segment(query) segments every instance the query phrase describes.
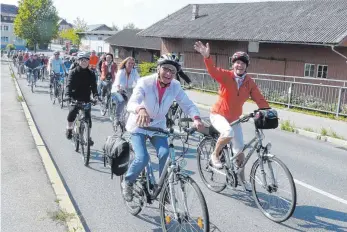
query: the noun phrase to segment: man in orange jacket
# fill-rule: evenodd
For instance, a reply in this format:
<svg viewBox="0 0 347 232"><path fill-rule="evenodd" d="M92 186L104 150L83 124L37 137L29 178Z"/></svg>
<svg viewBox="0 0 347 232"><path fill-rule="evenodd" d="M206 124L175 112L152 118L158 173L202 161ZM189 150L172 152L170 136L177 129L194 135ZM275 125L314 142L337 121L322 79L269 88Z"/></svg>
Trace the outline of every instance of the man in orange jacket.
<svg viewBox="0 0 347 232"><path fill-rule="evenodd" d="M91 53L90 58L90 62L89 64L91 69L95 70L98 63L98 56L96 56L96 53L94 49Z"/></svg>
<svg viewBox="0 0 347 232"><path fill-rule="evenodd" d="M246 70L249 64L249 57L247 53L243 52L236 52L232 57L233 67L231 71L215 67L215 66L210 55L210 48L208 42L205 47L202 42L198 41L194 46L195 50L199 52L204 58L204 60L207 70L212 78L216 80L220 85L219 92L219 97L217 101L213 106L211 110L210 119L213 126L220 134L214 151L211 155L211 164L216 168L223 168L219 156L221 149L232 140L234 155L239 154L243 149L244 145L242 129L240 123L230 128L230 123L238 119L242 113L242 108L244 104L250 96L255 101L259 108L270 108L269 105L263 96L255 83L247 73ZM245 181L244 172L241 172L240 176L246 190L251 191L251 184ZM244 162L244 154L240 154L236 160L236 165L239 166Z"/></svg>

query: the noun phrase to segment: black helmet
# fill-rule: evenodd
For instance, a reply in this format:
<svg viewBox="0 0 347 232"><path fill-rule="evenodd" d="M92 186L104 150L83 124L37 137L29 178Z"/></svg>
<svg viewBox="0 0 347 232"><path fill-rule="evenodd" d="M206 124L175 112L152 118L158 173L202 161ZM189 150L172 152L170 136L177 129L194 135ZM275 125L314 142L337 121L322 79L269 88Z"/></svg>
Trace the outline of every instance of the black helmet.
<svg viewBox="0 0 347 232"><path fill-rule="evenodd" d="M157 62L158 65L160 66L164 64L169 64L175 66L177 70L177 72L180 71L181 67L182 66L178 63L177 56L173 55L169 53L167 54L165 54L161 55Z"/></svg>

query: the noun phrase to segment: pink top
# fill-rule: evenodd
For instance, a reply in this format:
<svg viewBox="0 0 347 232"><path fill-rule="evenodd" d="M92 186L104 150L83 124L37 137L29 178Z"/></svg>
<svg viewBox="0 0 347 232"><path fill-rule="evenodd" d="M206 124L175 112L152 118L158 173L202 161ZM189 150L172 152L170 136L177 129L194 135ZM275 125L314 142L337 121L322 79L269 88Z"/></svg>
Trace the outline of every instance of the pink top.
<svg viewBox="0 0 347 232"><path fill-rule="evenodd" d="M161 104L162 98L166 90L166 87L161 87L159 81L157 81L157 87L159 95L159 106Z"/></svg>

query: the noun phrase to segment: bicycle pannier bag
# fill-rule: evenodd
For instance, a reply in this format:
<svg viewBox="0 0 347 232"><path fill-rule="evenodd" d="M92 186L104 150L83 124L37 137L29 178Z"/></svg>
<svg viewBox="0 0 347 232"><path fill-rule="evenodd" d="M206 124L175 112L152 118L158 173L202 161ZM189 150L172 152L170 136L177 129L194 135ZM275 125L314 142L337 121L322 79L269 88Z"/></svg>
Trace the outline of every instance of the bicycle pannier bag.
<svg viewBox="0 0 347 232"><path fill-rule="evenodd" d="M276 129L278 126L278 115L276 110L274 109L268 109L266 110L259 110L255 115L254 121L257 128L260 129Z"/></svg>
<svg viewBox="0 0 347 232"><path fill-rule="evenodd" d="M129 165L130 153L130 144L124 139L118 135L111 135L113 136L108 136L108 137L104 146L104 151L106 156L107 155L109 159L111 168L111 178L113 178L113 173L117 176L123 175L127 170Z"/></svg>

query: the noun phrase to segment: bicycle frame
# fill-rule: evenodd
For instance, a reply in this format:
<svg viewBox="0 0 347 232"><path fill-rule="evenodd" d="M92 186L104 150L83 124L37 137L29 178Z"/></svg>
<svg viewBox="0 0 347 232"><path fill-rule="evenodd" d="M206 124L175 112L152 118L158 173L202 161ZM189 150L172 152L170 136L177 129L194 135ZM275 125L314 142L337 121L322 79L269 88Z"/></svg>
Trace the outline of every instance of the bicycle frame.
<svg viewBox="0 0 347 232"><path fill-rule="evenodd" d="M232 143L230 142L227 146L226 161L228 169L229 168L236 173L239 179L240 179L240 174L244 169L251 156L254 154L254 151L257 151L259 160L260 159L262 159L267 156L272 157L274 156L268 153L271 145L269 142L265 147L262 144L263 139L262 132L260 129L255 128L255 132L256 134L254 138L244 146L242 150L237 154L236 153L235 157L232 151ZM241 166L236 169L235 171L234 162L238 157L241 154L248 148L252 148L251 149L246 156ZM262 175L263 182L263 186L267 186L267 182L265 176L263 163L261 162L259 163ZM227 175L226 174L219 170L211 166L212 169L220 174L225 175ZM274 180L274 174L272 168L271 169L271 179ZM235 123L231 123L230 125L232 126L242 122L237 122ZM243 185L242 181L240 185ZM260 152L263 151L263 154Z"/></svg>

